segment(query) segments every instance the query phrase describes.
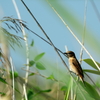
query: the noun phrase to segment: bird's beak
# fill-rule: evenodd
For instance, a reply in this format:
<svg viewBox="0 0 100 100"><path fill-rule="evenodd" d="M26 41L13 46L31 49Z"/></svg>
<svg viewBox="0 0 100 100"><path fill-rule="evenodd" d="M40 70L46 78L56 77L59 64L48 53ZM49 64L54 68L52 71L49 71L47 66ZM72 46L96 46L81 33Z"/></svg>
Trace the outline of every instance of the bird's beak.
<svg viewBox="0 0 100 100"><path fill-rule="evenodd" d="M68 59L68 56L66 52L64 53L63 53Z"/></svg>

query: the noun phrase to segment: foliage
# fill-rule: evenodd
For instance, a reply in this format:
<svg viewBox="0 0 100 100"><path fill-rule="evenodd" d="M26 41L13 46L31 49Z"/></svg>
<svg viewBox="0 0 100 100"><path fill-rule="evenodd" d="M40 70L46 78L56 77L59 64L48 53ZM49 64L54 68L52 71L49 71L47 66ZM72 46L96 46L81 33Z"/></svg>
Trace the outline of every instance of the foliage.
<svg viewBox="0 0 100 100"><path fill-rule="evenodd" d="M76 81L76 75L73 74L68 71L70 70L66 71L69 73L65 74L66 70L62 70L59 65L57 69L55 66L50 64L54 62L49 62L47 58L43 56L46 54L43 52L39 54L37 54L37 52L35 57L31 51L30 53L33 58L29 60L29 63L24 65L26 66L24 67L29 66L29 67L28 71L26 68L24 71L29 72L28 77L28 82L29 83L25 84L25 79L21 76L20 76L18 72L6 67L7 66L13 67L8 55L6 54L5 56L4 53L2 51L2 46L0 49L1 64L4 68L1 67L1 73L0 82L4 85L6 86L7 85L15 92L17 92L13 95L17 95L15 94L19 95L14 97L18 97L16 100L22 99L23 93L22 94L23 89L25 91L24 85L26 85L27 86L24 99L27 99L25 98L26 96L28 100L47 100L48 97L48 100L57 100L57 96L55 96L58 92L58 97L62 100L99 100L100 96L99 85L100 85L98 82L98 85L93 83L94 84L89 83L88 78L89 77L85 76L87 78L85 81L85 85L79 80ZM53 5L51 5L51 8L54 7L64 20L66 23L66 19L64 15L65 14L69 15L67 17L69 20L69 24L70 22L77 31L78 29L78 32L81 32L82 27L78 20L77 20L70 14L68 10L67 11L55 0L55 4L54 4L49 0L49 3ZM4 17L0 22L6 25L9 29L14 31L17 33L22 31L21 25L26 29L34 33L34 32L29 29L26 25L26 22L18 19L16 19L9 17ZM11 46L14 50L16 44L18 47L22 47L21 40L25 41L24 40L23 38L16 35L12 34L4 28L1 25L0 29L1 33L3 33L5 40L7 39L7 46ZM93 68L94 70L87 69L83 69L84 73L91 73L94 75L100 75L100 72L97 67L91 59L83 59L84 63L85 62ZM37 36L39 37L44 41L50 45L53 46L55 51L59 51L59 49L53 45L52 41L50 41L50 43L46 41L38 35ZM6 96L8 92L2 91L0 92L1 96ZM46 34L45 32L35 18L34 18L41 30ZM30 43L31 48L34 48L34 40L32 40L31 45ZM100 63L96 62L99 67L100 67ZM13 81L15 82L15 86L12 85ZM11 83L8 81L11 80ZM57 72L59 72L59 76L58 74ZM11 22L10 23L10 24L7 23ZM3 42L0 43L3 44ZM43 60L44 57L45 60ZM21 95L21 97L18 96ZM77 27L76 25L77 22ZM89 34L90 36L90 31ZM58 84L58 88L57 86Z"/></svg>
<svg viewBox="0 0 100 100"><path fill-rule="evenodd" d="M28 29L26 25L24 24L25 22L21 20L12 18L10 17L4 17L1 21L0 19L0 23L5 24L10 30L14 30L16 33L21 32L22 32L22 30L20 24L27 29ZM2 34L3 34L7 41L8 45L9 45L14 49L13 45L15 44L20 47L23 46L21 44L21 40L24 40L22 37L12 34L6 30L6 29L1 26L0 25L0 30Z"/></svg>
<svg viewBox="0 0 100 100"><path fill-rule="evenodd" d="M30 60L29 62L29 66L32 67L34 65L36 65L37 68L41 70L45 70L45 68L41 62L38 62L38 60L40 60L45 53L40 53L42 54L38 54L34 59L35 60ZM26 63L25 65L27 65Z"/></svg>

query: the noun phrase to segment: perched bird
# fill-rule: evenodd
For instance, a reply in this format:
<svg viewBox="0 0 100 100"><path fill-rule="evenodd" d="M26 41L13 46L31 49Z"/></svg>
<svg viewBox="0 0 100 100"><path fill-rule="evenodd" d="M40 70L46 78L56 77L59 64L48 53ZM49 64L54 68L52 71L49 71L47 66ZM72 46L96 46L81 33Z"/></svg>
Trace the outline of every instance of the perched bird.
<svg viewBox="0 0 100 100"><path fill-rule="evenodd" d="M80 64L77 59L74 52L73 51L69 51L65 53L64 54L68 57L70 68L70 70L78 76L82 81L83 83L84 81L83 77L84 79L83 71Z"/></svg>

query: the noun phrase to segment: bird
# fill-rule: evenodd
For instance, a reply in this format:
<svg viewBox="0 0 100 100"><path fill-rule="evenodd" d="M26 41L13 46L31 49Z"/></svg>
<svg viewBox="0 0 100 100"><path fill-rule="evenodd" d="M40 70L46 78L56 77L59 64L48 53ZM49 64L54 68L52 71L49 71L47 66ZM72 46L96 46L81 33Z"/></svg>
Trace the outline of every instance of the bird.
<svg viewBox="0 0 100 100"><path fill-rule="evenodd" d="M72 51L68 51L63 54L66 56L67 56L69 63L71 73L72 72L76 74L84 84L84 76L82 68L76 57L74 52Z"/></svg>

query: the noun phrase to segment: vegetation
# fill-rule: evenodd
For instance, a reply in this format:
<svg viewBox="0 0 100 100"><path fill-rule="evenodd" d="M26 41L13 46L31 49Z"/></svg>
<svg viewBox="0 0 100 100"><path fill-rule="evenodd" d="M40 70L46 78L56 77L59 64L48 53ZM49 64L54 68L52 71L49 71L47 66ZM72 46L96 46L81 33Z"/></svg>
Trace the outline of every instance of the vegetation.
<svg viewBox="0 0 100 100"><path fill-rule="evenodd" d="M55 4L53 4L50 0L46 0L49 2L47 2L56 14L59 17L66 27L82 47L81 51L80 64L84 61L87 65L91 67L91 69L83 69L86 78L85 81L85 85L79 80L77 80L77 76L70 72L69 68L65 62L63 56L66 57L60 49L56 47L38 21L24 2L25 1L21 0L22 4L24 5L26 9L35 21L47 39L45 39L36 33L31 30L26 24L26 22L20 19L16 19L12 17L4 17L4 18L0 20L1 25L0 28L0 62L1 60L0 67L0 84L1 82L0 89L0 99L5 100L99 100L100 98L100 82L99 80L95 81L88 75L88 73L92 73L94 75L100 75L100 63L94 60L93 58L84 45L84 34L89 34L86 36L93 37L91 34L92 34L89 30L85 30L85 23L84 25L83 40L81 43L80 41L71 29L66 23L66 19L69 19L69 22L79 34L81 32L82 26L76 18L75 18L65 9L55 0ZM38 37L48 45L50 45L58 55L58 56L62 62L59 64L60 63L54 64L57 62L55 61L49 61L50 59L46 56L46 52L44 52L38 51L41 53L37 53L35 49L35 43L33 39L32 38L31 43L28 42L28 38L25 32L26 29L28 33L32 33ZM19 64L21 72L17 72L14 67L13 62L12 55L11 57L10 52L11 48L16 51L19 49L24 48L24 50L19 52L21 54L22 52L26 52L25 58L27 63L23 63L24 67ZM90 58L82 59L83 54L83 50L88 54ZM17 33L21 33L24 35L23 36L16 34L11 33L13 32L13 31ZM66 16L69 18L65 18L65 13L70 16ZM89 41L96 42L98 45L98 41L92 41L92 39ZM92 47L88 41L87 40L88 46L89 44L92 49ZM61 66L65 67L65 69L62 69ZM84 17L86 16L85 14ZM25 73L22 72L24 71Z"/></svg>

